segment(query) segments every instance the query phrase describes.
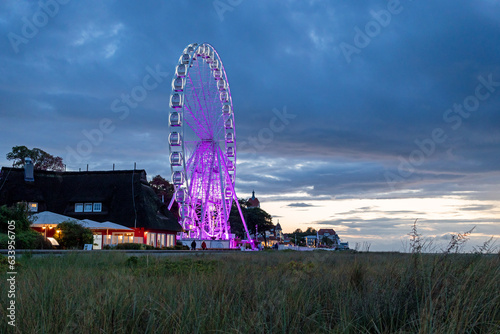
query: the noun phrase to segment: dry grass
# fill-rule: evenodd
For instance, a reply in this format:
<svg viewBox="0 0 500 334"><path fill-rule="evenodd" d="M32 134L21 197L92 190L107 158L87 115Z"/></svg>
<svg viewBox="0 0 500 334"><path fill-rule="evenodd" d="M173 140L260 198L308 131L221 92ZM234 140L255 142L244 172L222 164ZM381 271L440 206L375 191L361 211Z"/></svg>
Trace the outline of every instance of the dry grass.
<svg viewBox="0 0 500 334"><path fill-rule="evenodd" d="M498 255L478 255L454 254L440 255L380 253L281 252L268 252L178 257L174 259L149 257L133 258L111 252L40 258L22 258L17 280L17 333L321 333L500 333L500 260ZM2 316L4 320L7 298L4 284L1 285ZM6 321L2 321L0 332L7 333Z"/></svg>

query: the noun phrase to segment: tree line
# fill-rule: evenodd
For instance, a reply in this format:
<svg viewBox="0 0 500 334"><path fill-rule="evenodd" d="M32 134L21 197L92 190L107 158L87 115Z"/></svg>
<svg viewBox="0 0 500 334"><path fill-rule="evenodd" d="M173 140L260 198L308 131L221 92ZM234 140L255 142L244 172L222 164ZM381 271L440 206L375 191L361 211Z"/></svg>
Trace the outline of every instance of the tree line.
<svg viewBox="0 0 500 334"><path fill-rule="evenodd" d="M6 157L8 161L13 161L13 167L24 167L28 158L31 159L35 170L60 171L65 171L65 166L62 158L58 156L54 156L48 153L41 149L37 148L30 149L25 146L14 146L11 152L7 153Z"/></svg>

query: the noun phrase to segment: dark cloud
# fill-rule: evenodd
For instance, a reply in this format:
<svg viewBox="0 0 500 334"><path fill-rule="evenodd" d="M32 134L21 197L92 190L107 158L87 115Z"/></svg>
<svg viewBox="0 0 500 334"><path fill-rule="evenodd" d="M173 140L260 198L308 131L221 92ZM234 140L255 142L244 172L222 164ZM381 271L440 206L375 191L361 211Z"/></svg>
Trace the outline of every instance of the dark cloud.
<svg viewBox="0 0 500 334"><path fill-rule="evenodd" d="M304 203L291 203L286 206L288 207L302 208L307 207L314 207L315 205Z"/></svg>
<svg viewBox="0 0 500 334"><path fill-rule="evenodd" d="M487 211L492 209L496 207L492 205L470 205L472 206L468 206L460 208L460 210L465 211Z"/></svg>
<svg viewBox="0 0 500 334"><path fill-rule="evenodd" d="M8 38L9 33L22 34L24 16L30 20L40 8L38 2L8 1L0 3L0 78L0 165L10 165L4 156L15 145L38 147L64 158L69 168L111 168L112 164L129 169L135 161L151 175L169 175L167 135L167 119L171 77L181 51L190 42L210 42L219 51L229 78L235 109L238 149L237 191L246 195L254 189L271 200L286 199L293 203L304 203L311 200L375 198L427 198L453 195L476 200L499 200L496 184L500 183L500 87L495 83L500 81L500 22L500 4L495 1L470 2L466 0L431 2L401 1L402 11L347 63L340 43L354 44L355 29L374 19L369 13L386 9L386 4L379 1L336 3L325 1L296 2L245 1L219 16L211 1L151 2L93 1L63 4L55 16L15 52ZM169 75L122 119L111 108L112 103L141 83L149 68L158 66ZM75 148L103 118L111 119L115 128L93 147L91 153L76 162L66 147ZM488 96L471 112L466 111L460 117L447 111L476 93L476 87L490 77L494 83L480 91ZM276 116L275 109L293 116L268 140L262 142L262 134ZM437 128L442 130L443 142L430 142ZM495 209L484 204L464 211ZM418 211L388 213L417 215Z"/></svg>

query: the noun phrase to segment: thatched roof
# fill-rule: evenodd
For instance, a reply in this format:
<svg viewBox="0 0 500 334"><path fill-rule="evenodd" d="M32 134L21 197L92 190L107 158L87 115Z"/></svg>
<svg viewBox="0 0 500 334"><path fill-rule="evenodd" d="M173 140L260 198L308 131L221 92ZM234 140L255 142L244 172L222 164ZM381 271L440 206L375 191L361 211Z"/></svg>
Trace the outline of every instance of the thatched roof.
<svg viewBox="0 0 500 334"><path fill-rule="evenodd" d="M12 205L19 202L38 202L38 212L49 211L78 219L89 219L100 222L109 221L129 227L175 231L181 231L181 227L172 213L166 209L147 182L145 170L96 171L70 172L34 171L34 182L28 182L24 180L24 168L2 167L0 181L0 205ZM102 212L75 212L75 203L102 203Z"/></svg>

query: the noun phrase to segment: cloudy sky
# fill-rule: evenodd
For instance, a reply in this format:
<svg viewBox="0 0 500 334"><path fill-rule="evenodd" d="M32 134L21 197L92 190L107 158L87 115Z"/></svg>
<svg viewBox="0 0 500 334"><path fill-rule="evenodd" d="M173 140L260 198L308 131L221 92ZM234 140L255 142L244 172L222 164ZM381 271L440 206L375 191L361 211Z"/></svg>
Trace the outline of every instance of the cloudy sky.
<svg viewBox="0 0 500 334"><path fill-rule="evenodd" d="M241 198L255 190L264 209L276 217L287 232L309 227L333 227L346 242L371 244L371 250L400 250L413 221L418 218L422 234L445 242L449 233L462 232L476 226L472 241L476 245L494 235L500 238L500 62L500 0L386 1L278 1L219 0L213 1L100 1L52 0L31 1L7 0L0 5L0 165L10 166L4 155L17 145L36 147L63 158L69 170L88 167L93 170L133 168L134 161L151 176L160 174L168 177L168 104L172 74L181 52L187 44L209 42L218 50L228 75L235 111L238 149L237 190ZM149 74L157 85L124 112L115 112L123 97L137 91Z"/></svg>

